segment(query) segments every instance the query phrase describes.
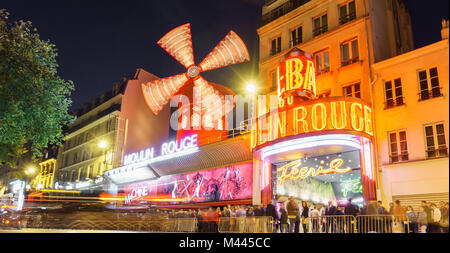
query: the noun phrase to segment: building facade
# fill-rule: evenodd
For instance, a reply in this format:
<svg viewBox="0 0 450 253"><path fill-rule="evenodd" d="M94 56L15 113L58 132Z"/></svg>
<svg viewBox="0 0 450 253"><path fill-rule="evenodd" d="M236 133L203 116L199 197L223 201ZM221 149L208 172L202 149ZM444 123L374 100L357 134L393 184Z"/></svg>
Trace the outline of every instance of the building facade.
<svg viewBox="0 0 450 253"><path fill-rule="evenodd" d="M374 64L374 73L376 77L374 88L376 137L378 142L379 158L378 168L382 182L380 189L382 199L386 202L401 200L405 204L417 207L421 200L436 202L441 201L448 201L449 177L448 139L449 135L449 87L449 56L448 21L443 21L442 40L432 44L378 63Z"/></svg>
<svg viewBox="0 0 450 253"><path fill-rule="evenodd" d="M279 61L295 47L310 54L315 66L316 99L322 100L342 97L356 99L345 103L366 103L370 112L374 103L372 95L373 71L373 64L412 50L413 46L410 17L403 1L392 0L386 1L355 0L347 1L279 1L267 1L263 9L262 25L258 30L260 41L260 82L266 94L280 94L280 76L278 72ZM336 147L327 147L305 150L293 150L290 154L277 157L271 163L271 170L265 173L273 173L271 178L277 177L273 171L278 173L294 160L304 157L303 164L318 168L323 160L328 166L331 161L324 158L350 155L355 157L347 160L353 171L347 175L341 175L343 179L331 178L312 178L313 183L297 182L290 185L271 185L267 199L276 196L283 198L293 196L299 199L322 203L331 200L344 203L350 195L346 188L355 189L354 196L361 206L362 201L368 202L377 200L377 190L381 181L375 168L377 163L376 136L364 136L368 141L359 141L360 148ZM323 138L331 143L331 138L337 137L325 131L316 134L316 138ZM318 190L302 190L312 185L326 193L319 196L315 194ZM370 147L363 157L363 146ZM312 137L297 135L299 140ZM260 109L258 115L268 113ZM361 134L352 132L355 138ZM308 157L312 157L317 162L312 162ZM339 132L342 136L337 138L344 137L345 132ZM351 164L354 160L358 160L358 164ZM325 113L324 118L331 120ZM271 145L281 145L276 142Z"/></svg>
<svg viewBox="0 0 450 253"><path fill-rule="evenodd" d="M53 185L57 189L93 189L94 185L98 185L101 190L103 172L113 167L120 162L122 153L124 139L123 134L125 124L120 115L120 109L122 101L122 96L127 80L122 80L122 82L114 84L113 89L107 92L102 93L100 97L95 98L89 103L85 103L83 108L75 111L77 118L68 128L69 133L64 139L64 144L60 147L57 161L57 175Z"/></svg>

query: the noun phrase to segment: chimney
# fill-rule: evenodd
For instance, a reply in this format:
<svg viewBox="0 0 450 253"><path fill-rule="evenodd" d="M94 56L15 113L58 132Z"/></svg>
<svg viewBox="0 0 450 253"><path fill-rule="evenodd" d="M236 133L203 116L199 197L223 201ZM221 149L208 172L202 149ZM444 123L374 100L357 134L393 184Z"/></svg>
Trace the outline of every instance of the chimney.
<svg viewBox="0 0 450 253"><path fill-rule="evenodd" d="M449 37L449 20L442 19L442 25L441 34L442 40L448 39Z"/></svg>

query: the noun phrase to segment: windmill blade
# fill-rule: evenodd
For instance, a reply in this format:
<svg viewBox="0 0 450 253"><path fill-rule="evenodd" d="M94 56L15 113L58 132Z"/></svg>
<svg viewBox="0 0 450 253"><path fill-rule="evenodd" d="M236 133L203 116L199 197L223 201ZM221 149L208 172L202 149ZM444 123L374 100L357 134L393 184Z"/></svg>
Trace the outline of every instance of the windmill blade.
<svg viewBox="0 0 450 253"><path fill-rule="evenodd" d="M160 46L179 62L187 69L194 65L194 59L192 42L190 25L189 23L178 27L174 29L168 33L157 42Z"/></svg>
<svg viewBox="0 0 450 253"><path fill-rule="evenodd" d="M148 105L156 116L170 100L175 93L190 79L185 73L177 75L166 78L150 81L151 82L141 84L142 91L145 99Z"/></svg>
<svg viewBox="0 0 450 253"><path fill-rule="evenodd" d="M201 92L200 97L201 95L201 115L204 116L211 115L216 119L220 118L230 111L232 110L232 106L225 106L225 97L216 89L211 85L203 78L200 76L194 80L194 85L196 89L196 92L199 91Z"/></svg>
<svg viewBox="0 0 450 253"><path fill-rule="evenodd" d="M244 62L249 61L250 57L247 48L241 38L234 32L230 31L226 37L221 41L199 65L199 66L202 71L206 71Z"/></svg>

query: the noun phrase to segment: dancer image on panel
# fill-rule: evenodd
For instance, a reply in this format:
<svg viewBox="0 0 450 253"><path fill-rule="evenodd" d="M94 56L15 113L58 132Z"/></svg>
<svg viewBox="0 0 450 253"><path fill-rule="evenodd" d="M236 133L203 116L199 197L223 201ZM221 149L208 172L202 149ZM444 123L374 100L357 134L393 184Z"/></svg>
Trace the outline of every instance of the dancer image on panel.
<svg viewBox="0 0 450 253"><path fill-rule="evenodd" d="M221 186L222 190L220 191L220 195L219 199L222 200L223 195L224 191L226 195L229 195L231 200L233 199L233 198L230 187L228 177L231 171L227 166L227 170L224 176L224 178Z"/></svg>
<svg viewBox="0 0 450 253"><path fill-rule="evenodd" d="M203 176L200 181L200 179L197 179L196 185L197 184L195 189L194 192L194 197L199 198L199 193L201 186L203 182Z"/></svg>

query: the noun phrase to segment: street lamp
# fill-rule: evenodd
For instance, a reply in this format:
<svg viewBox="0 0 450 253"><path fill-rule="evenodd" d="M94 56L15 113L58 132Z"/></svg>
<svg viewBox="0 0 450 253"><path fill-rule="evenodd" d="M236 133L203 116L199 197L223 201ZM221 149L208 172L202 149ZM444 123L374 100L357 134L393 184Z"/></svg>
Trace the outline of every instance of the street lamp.
<svg viewBox="0 0 450 253"><path fill-rule="evenodd" d="M246 92L251 95L255 94L256 90L256 86L254 82L251 81L247 83L245 87Z"/></svg>
<svg viewBox="0 0 450 253"><path fill-rule="evenodd" d="M99 148L104 149L108 146L108 142L104 140L100 141L98 144Z"/></svg>

